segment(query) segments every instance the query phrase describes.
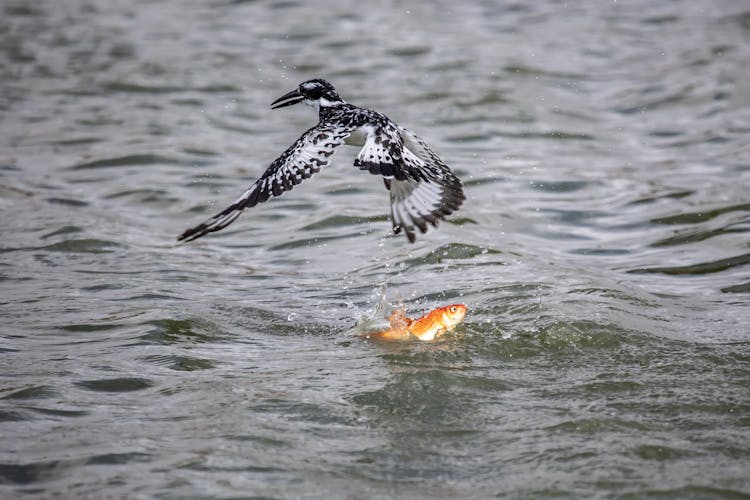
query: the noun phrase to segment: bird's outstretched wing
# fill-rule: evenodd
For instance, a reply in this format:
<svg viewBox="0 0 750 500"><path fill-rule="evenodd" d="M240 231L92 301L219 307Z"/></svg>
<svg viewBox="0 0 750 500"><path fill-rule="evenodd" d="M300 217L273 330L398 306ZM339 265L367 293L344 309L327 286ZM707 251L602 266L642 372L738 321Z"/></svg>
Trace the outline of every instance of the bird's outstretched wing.
<svg viewBox="0 0 750 500"><path fill-rule="evenodd" d="M400 179L395 176L391 178L385 177L385 183L390 192L391 204L391 213L394 232L399 233L402 229L411 243L416 239L415 229L425 233L429 224L436 226L438 221L459 208L465 199L462 183L451 170L429 147L422 139L407 129L399 127L400 136L403 141L402 158L405 172L410 173ZM412 172L418 172L415 176Z"/></svg>
<svg viewBox="0 0 750 500"><path fill-rule="evenodd" d="M412 162L406 162L404 156L404 142L399 127L393 123L387 122L364 130L366 134L362 148L354 161L354 165L361 170L365 170L374 175L381 175L387 179L405 180L410 178L414 180L424 179L424 173L420 167Z"/></svg>
<svg viewBox="0 0 750 500"><path fill-rule="evenodd" d="M266 201L272 197L281 195L329 164L330 159L336 148L341 145L354 129L320 124L308 130L278 158L269 166L259 179L254 182L248 189L227 208L200 224L183 232L178 238L179 241L191 241L212 232L218 231L230 225L245 209Z"/></svg>

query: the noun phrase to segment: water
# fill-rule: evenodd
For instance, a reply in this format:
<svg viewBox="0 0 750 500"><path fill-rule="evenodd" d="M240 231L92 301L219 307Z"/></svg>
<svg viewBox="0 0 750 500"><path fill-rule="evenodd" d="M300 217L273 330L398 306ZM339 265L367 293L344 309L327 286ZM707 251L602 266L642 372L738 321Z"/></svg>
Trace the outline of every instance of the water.
<svg viewBox="0 0 750 500"><path fill-rule="evenodd" d="M1 497L266 498L502 497L513 498L748 498L750 494L750 105L750 9L741 2L668 2L400 3L192 1L12 1L3 2L0 101L1 250L0 489ZM311 76L329 78L347 101L377 109L426 138L466 183L464 209L410 246L403 236L389 236L387 194L378 180L351 167L356 150L339 150L331 167L283 197L247 212L231 228L188 245L177 245L174 237L232 201L315 118L307 107L271 111L268 103ZM404 304L415 315L451 302L466 302L470 313L457 334L438 344L373 346L350 332L384 302Z"/></svg>

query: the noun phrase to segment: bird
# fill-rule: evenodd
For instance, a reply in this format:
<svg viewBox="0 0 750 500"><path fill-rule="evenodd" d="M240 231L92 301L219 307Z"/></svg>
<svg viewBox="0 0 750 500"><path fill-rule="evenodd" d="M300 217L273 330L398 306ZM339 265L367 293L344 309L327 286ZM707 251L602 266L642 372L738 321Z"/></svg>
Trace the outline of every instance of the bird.
<svg viewBox="0 0 750 500"><path fill-rule="evenodd" d="M436 226L439 221L459 209L465 198L461 181L454 173L422 139L411 131L398 125L381 113L347 103L339 95L333 85L324 79L316 78L304 82L271 103L271 110L302 103L314 107L318 114L319 122L303 133L292 145L270 164L261 176L239 197L225 209L196 226L184 231L177 239L182 242L188 242L225 228L235 221L244 210L284 193L329 165L332 156L339 146L346 144L361 147L353 166L371 174L381 176L390 195L390 208L393 231L396 235L402 231L411 243L415 243L417 230L426 234L429 225Z"/></svg>

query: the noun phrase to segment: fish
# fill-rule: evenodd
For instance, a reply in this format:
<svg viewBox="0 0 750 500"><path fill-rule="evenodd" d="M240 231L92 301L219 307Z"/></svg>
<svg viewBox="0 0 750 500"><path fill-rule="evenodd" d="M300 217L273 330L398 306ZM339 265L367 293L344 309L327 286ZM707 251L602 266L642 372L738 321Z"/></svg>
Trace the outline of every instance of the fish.
<svg viewBox="0 0 750 500"><path fill-rule="evenodd" d="M431 341L443 336L447 332L451 331L462 322L467 312L467 307L463 304L453 304L435 309L416 320L406 317L403 308L396 309L389 317L390 327L388 329L367 334L363 337L370 339L384 341L408 341L412 340Z"/></svg>

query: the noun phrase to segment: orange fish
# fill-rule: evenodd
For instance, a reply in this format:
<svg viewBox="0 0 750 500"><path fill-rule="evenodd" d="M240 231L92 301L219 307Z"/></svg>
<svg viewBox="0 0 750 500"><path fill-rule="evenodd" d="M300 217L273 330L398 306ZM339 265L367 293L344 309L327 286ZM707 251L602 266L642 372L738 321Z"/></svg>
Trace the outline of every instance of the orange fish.
<svg viewBox="0 0 750 500"><path fill-rule="evenodd" d="M461 304L454 304L438 308L415 320L405 317L403 308L398 309L389 316L390 328L383 331L367 334L364 338L386 341L407 341L416 338L423 341L431 341L442 336L447 332L452 330L463 321L467 311L466 305Z"/></svg>

